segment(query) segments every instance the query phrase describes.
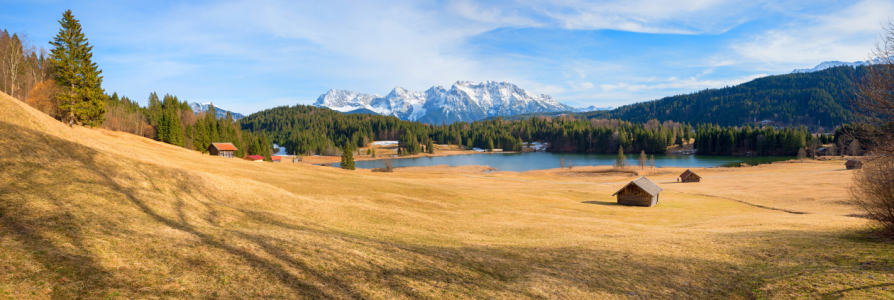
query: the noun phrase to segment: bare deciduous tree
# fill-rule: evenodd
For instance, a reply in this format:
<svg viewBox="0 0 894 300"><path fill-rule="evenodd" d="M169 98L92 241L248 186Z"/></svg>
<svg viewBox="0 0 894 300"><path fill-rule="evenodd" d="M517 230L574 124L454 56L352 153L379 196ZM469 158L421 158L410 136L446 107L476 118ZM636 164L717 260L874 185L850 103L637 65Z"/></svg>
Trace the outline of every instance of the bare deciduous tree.
<svg viewBox="0 0 894 300"><path fill-rule="evenodd" d="M863 168L855 172L854 183L850 190L853 201L866 211L869 218L880 224L887 233L894 234L894 23L890 22L883 27L882 40L872 53L875 58L868 68L868 73L864 80L858 83L858 95L854 101L854 109L861 117L860 121L870 129L861 136L853 136L854 140L849 149L852 155L858 155L862 145L856 139L869 143L862 146L876 155L863 160Z"/></svg>
<svg viewBox="0 0 894 300"><path fill-rule="evenodd" d="M644 150L642 150L638 159L639 159L639 164L641 167L641 169L645 169L644 168L647 164L647 158L646 154Z"/></svg>
<svg viewBox="0 0 894 300"><path fill-rule="evenodd" d="M866 141L872 141L872 145L861 145L877 154L894 155L894 22L890 22L883 27L882 41L877 44L872 54L874 58L868 68L867 76L857 84L858 96L853 101L853 107L860 117L861 122L872 126L872 130L864 134L869 136L854 137Z"/></svg>
<svg viewBox="0 0 894 300"><path fill-rule="evenodd" d="M856 139L852 141L848 148L848 150L851 156L859 156L861 153L861 147L858 141Z"/></svg>
<svg viewBox="0 0 894 300"><path fill-rule="evenodd" d="M894 159L879 159L869 160L864 163L863 168L854 172L854 184L850 189L851 196L855 203L867 212L869 218L877 222L892 233L894 229L894 171Z"/></svg>

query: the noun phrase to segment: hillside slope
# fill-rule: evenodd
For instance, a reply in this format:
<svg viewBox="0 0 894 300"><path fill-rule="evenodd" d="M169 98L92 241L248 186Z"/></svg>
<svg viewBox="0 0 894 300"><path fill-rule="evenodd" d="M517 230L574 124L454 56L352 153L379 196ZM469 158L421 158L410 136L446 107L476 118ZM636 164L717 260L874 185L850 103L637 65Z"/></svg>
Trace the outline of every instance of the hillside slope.
<svg viewBox="0 0 894 300"><path fill-rule="evenodd" d="M864 67L841 66L810 73L797 73L759 78L736 86L705 90L690 94L667 97L657 100L622 106L610 111L600 111L584 114L590 118L618 118L626 121L644 123L652 119L663 121L669 120L694 124L701 123L710 123L725 126L737 126L765 121L770 121L777 125L804 125L822 127L829 129L850 121L854 117L847 103L854 97L855 81L860 79L866 71Z"/></svg>
<svg viewBox="0 0 894 300"><path fill-rule="evenodd" d="M671 184L678 170L649 176L665 188L660 205L652 208L617 207L610 195L633 176L622 173L573 177L549 173L476 175L430 172L371 173L299 164L257 163L214 157L127 134L97 129L69 128L10 97L0 94L0 227L0 298L124 298L310 298L727 298L786 297L790 295L864 297L887 295L880 289L894 283L886 274L892 255L890 246L852 238L852 232L866 225L865 220L846 216L856 210L839 202L846 192L840 184L851 176L836 163L777 165L734 170L716 169L699 171L704 178L700 185ZM798 172L812 172L793 186L785 180ZM793 215L783 210L808 212Z"/></svg>

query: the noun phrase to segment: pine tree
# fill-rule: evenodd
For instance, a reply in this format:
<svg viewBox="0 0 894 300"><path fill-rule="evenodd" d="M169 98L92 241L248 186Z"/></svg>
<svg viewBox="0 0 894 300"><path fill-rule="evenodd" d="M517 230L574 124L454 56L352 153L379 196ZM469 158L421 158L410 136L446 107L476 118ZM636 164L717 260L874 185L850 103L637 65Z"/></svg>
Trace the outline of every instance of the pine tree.
<svg viewBox="0 0 894 300"><path fill-rule="evenodd" d="M351 170L355 170L355 166L352 151L352 147L348 144L346 143L343 148L341 160L341 168L344 169Z"/></svg>
<svg viewBox="0 0 894 300"><path fill-rule="evenodd" d="M618 156L617 157L614 165L617 167L624 167L626 164L626 158L624 154L623 146L619 146Z"/></svg>
<svg viewBox="0 0 894 300"><path fill-rule="evenodd" d="M102 88L102 72L92 60L92 49L82 31L79 21L75 19L71 11L67 9L59 23L62 27L56 37L49 43L53 46L49 60L53 66L56 82L64 91L57 96L60 102L60 110L65 113L70 126L76 123L95 127L100 125L104 122L105 104L105 94Z"/></svg>

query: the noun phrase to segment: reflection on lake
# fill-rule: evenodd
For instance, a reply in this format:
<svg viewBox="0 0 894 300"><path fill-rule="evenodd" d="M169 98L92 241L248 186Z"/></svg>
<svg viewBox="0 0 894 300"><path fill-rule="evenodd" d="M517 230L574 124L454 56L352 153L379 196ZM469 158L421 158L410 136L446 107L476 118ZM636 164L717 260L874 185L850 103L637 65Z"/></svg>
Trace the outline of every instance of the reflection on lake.
<svg viewBox="0 0 894 300"><path fill-rule="evenodd" d="M575 166L588 166L613 165L618 155L602 154L558 153L544 152L530 152L528 153L502 153L462 155L392 159L394 167L428 166L445 165L451 166L480 165L493 167L501 171L513 171L520 172L532 170L549 169L560 167L560 159L564 158L566 163ZM655 167L684 167L688 168L707 167L739 166L743 163L753 165L793 159L793 157L766 156L752 157L730 156L674 155L654 154ZM373 160L371 161L356 161L355 166L359 168L374 168L383 167L384 160ZM632 165L638 165L639 154L627 154L627 164ZM341 166L334 163L336 167Z"/></svg>

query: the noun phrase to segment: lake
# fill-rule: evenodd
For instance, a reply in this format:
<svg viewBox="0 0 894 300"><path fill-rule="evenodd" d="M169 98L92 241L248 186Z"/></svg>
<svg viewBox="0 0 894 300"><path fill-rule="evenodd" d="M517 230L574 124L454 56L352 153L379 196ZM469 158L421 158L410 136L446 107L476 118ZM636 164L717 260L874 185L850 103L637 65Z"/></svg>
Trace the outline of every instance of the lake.
<svg viewBox="0 0 894 300"><path fill-rule="evenodd" d="M429 166L446 165L451 166L480 165L493 167L501 171L511 171L520 172L534 170L560 168L560 159L564 158L567 164L575 166L588 166L613 165L618 155L604 154L562 153L540 152L529 152L527 153L501 153L460 155L433 157L424 157L392 159L394 167ZM687 168L716 167L736 167L744 163L755 165L793 159L795 157L763 156L751 157L735 156L679 155L654 154L656 167L683 167ZM383 167L384 160L374 160L370 161L355 161L355 167L367 169ZM628 165L638 165L639 154L627 154L627 161ZM332 166L339 167L340 163Z"/></svg>

